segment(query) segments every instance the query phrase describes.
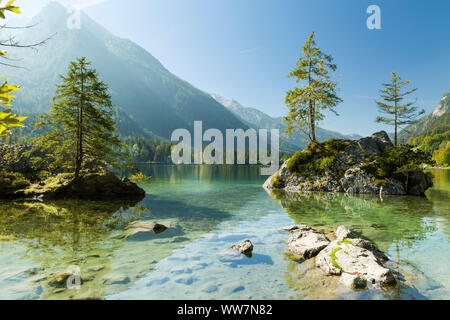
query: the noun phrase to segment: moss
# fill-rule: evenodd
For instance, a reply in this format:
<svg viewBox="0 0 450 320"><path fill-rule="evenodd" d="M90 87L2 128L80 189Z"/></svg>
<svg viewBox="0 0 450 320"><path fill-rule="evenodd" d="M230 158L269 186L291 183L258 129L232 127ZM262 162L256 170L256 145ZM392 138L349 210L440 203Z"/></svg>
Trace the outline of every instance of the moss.
<svg viewBox="0 0 450 320"><path fill-rule="evenodd" d="M345 243L345 244L349 244L352 245L353 243L347 238L346 237L343 241L339 242L338 243L339 246Z"/></svg>
<svg viewBox="0 0 450 320"><path fill-rule="evenodd" d="M387 182L385 180L374 177L372 177L372 181L378 186L381 187L385 187L387 186Z"/></svg>
<svg viewBox="0 0 450 320"><path fill-rule="evenodd" d="M337 260L336 253L341 250L343 249L340 247L335 248L333 251L332 251L330 255L332 263L333 266L338 269L342 271L343 270L342 267L340 267L336 260Z"/></svg>
<svg viewBox="0 0 450 320"><path fill-rule="evenodd" d="M305 150L297 152L287 163L287 167L289 171L299 176L305 176L311 171L322 172L336 162L336 156L352 143L352 142L339 139L331 139L323 143L315 142L311 142Z"/></svg>
<svg viewBox="0 0 450 320"><path fill-rule="evenodd" d="M285 187L285 183L282 178L278 175L277 175L273 177L271 183L272 181L272 186L277 189L283 189Z"/></svg>

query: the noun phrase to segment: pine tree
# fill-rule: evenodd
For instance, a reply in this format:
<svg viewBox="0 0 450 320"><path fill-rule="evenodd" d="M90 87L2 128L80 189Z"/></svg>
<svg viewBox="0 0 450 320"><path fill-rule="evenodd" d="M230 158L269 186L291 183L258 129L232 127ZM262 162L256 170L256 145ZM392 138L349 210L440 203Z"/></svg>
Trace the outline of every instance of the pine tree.
<svg viewBox="0 0 450 320"><path fill-rule="evenodd" d="M117 166L121 158L125 159L125 155L119 152L122 147L120 140L115 133L116 125L113 119L115 108L112 104L107 85L98 79L99 75L84 57L70 63L67 75L61 77L62 83L57 86L56 95L53 99L53 104L49 114L42 115L40 125L44 125L49 130L33 140L34 147L51 155L50 170L58 172L69 172L74 173L74 181L77 181L82 173L87 171L96 172L104 170L107 165Z"/></svg>
<svg viewBox="0 0 450 320"><path fill-rule="evenodd" d="M291 133L298 130L305 132L309 137L311 141L316 141L316 127L318 122L324 119L322 111L328 109L336 114L335 107L343 100L338 97L336 93L337 84L331 80L331 72L336 70L337 66L333 62L333 58L329 55L323 53L316 45L314 31L309 37L303 47L303 56L300 57L297 63L297 67L288 76L294 78L297 83L304 82L301 88L296 88L287 92L285 103L286 103L289 109L289 114L285 117L284 121L287 125L286 133Z"/></svg>
<svg viewBox="0 0 450 320"><path fill-rule="evenodd" d="M417 102L414 101L403 103L403 100L409 95L417 91L417 88L405 91L403 91L403 88L411 83L410 81L403 81L395 72L391 72L391 83L382 84L384 88L380 91L380 95L384 102L376 101L377 104L381 113L387 114L387 116L379 116L375 121L379 123L383 123L394 126L395 136L395 145L398 146L398 131L401 126L413 124L417 121L417 118L425 113L425 109L419 112L417 107L412 106Z"/></svg>

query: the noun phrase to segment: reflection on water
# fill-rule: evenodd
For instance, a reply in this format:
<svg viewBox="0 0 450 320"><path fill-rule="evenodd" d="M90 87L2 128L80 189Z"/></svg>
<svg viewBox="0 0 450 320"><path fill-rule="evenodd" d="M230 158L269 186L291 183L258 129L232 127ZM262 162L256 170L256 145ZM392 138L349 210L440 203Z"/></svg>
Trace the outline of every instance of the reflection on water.
<svg viewBox="0 0 450 320"><path fill-rule="evenodd" d="M427 198L354 196L324 193L296 194L281 192L267 193L261 186L265 178L260 176L259 167L237 166L182 166L152 165L141 168L153 179L143 186L147 192L146 198L139 203L111 202L61 201L45 203L0 202L0 299L84 299L88 298L129 299L371 299L450 299L450 276L447 265L450 260L449 196L450 190L449 170L435 170L435 187L427 193ZM310 225L327 233L340 224L348 225L374 242L392 258L389 264L401 282L395 290L384 292L373 290L356 293L341 287L334 277L326 277L313 267L314 260L298 263L285 254L285 241L288 235L279 229L293 223ZM80 268L83 281L80 291L53 287L51 280L53 275L75 265ZM126 230L136 222L159 223L169 227L164 233L142 233L126 238ZM230 245L245 239L251 239L255 246L253 258L249 259L230 250Z"/></svg>

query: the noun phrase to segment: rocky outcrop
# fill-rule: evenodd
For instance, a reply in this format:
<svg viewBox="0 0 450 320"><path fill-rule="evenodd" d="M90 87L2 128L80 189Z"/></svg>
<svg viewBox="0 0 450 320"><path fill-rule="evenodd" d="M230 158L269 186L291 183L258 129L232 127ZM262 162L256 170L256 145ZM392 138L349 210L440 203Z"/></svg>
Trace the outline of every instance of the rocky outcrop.
<svg viewBox="0 0 450 320"><path fill-rule="evenodd" d="M66 175L60 175L48 178L47 180L32 184L25 188L6 194L0 194L0 197L13 199L44 200L69 199L86 199L97 200L120 199L137 199L141 200L146 195L145 191L136 184L132 182L127 178L121 179L110 172L98 174L89 174L80 178L77 182Z"/></svg>
<svg viewBox="0 0 450 320"><path fill-rule="evenodd" d="M252 257L252 255L254 247L251 241L250 240L246 240L238 244L231 246L231 249L237 250L239 252L250 258Z"/></svg>
<svg viewBox="0 0 450 320"><path fill-rule="evenodd" d="M343 192L351 194L367 194L408 195L423 196L426 190L433 185L430 177L423 172L418 170L380 179L366 169L368 163L376 163L377 159L385 152L386 148L394 146L386 132L382 131L374 134L372 136L355 141L340 141L336 150L319 155L315 159L311 151L305 150L303 157L299 162L303 161L307 169L297 172L293 169L288 167L293 158L285 162L276 174L269 178L264 184L264 188L271 190L276 189L282 189L295 192L323 191L328 192ZM332 140L328 146L326 141L318 149L323 149L334 145ZM315 166L309 163L315 162Z"/></svg>
<svg viewBox="0 0 450 320"><path fill-rule="evenodd" d="M339 281L348 288L355 290L359 290L376 287L392 287L397 283L391 270L382 265L389 259L386 255L378 249L376 245L369 241L357 237L355 233L345 226L338 227L334 235L336 239L330 242L324 235L315 231L311 227L305 226L292 226L282 229L291 233L291 237L287 241L288 252L300 256L305 259L315 257L315 266L324 272L325 275L332 276L340 276Z"/></svg>
<svg viewBox="0 0 450 320"><path fill-rule="evenodd" d="M92 174L82 178L77 182L62 187L49 193L46 197L71 198L96 198L100 199L119 198L140 197L145 196L145 191L136 184L132 182L127 178L121 179L110 172L103 174Z"/></svg>
<svg viewBox="0 0 450 320"><path fill-rule="evenodd" d="M283 230L288 231L291 235L288 240L287 244L288 246L288 252L301 259L308 259L314 257L323 249L329 245L330 241L324 234L316 232L309 226L292 226L294 227L283 228Z"/></svg>

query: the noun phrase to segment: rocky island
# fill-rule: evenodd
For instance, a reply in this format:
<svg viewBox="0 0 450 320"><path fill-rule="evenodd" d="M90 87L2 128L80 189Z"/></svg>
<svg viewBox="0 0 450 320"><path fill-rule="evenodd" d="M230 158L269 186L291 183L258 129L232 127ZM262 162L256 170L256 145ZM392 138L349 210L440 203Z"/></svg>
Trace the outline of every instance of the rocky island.
<svg viewBox="0 0 450 320"><path fill-rule="evenodd" d="M74 181L73 174L68 173L50 174L44 166L33 164L31 158L37 155L35 153L27 154L29 147L25 146L5 145L0 145L0 199L50 200L63 199L90 199L95 200L118 199L126 199L141 200L145 195L145 191L136 184L126 178L121 179L109 170L100 170L96 172L83 174L78 180Z"/></svg>
<svg viewBox="0 0 450 320"><path fill-rule="evenodd" d="M285 162L278 172L269 178L263 186L267 189L282 189L297 192L311 191L342 192L353 194L375 194L423 196L426 190L433 186L432 179L423 169L423 164L429 161L424 153L419 150L415 150L406 145L394 146L386 132L382 131L374 134L370 137L354 141L333 139L321 143L317 142L311 142L305 150L297 152L292 158Z"/></svg>

